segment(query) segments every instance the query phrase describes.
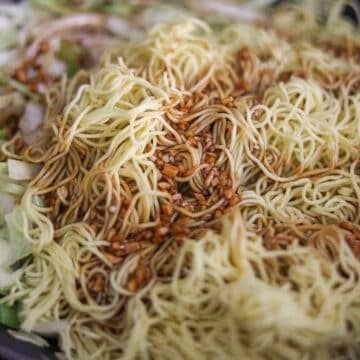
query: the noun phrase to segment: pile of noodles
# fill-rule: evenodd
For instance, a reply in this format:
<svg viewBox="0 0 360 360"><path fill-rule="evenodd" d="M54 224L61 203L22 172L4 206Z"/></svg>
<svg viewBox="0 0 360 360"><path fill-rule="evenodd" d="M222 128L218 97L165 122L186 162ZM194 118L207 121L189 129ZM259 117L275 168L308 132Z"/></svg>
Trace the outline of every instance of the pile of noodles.
<svg viewBox="0 0 360 360"><path fill-rule="evenodd" d="M137 358L174 359L341 359L358 359L360 352L360 169L359 161L360 125L360 36L354 27L340 18L341 7L335 7L326 24L319 24L312 14L295 9L277 13L265 27L242 23L184 18L158 25L141 39L120 43L116 49L104 55L102 63L94 70L79 73L67 86L49 91L45 136L20 157L26 161L44 164L41 172L32 182L21 200L26 237L33 245L34 256L23 265L22 274L2 302L21 304L22 328L32 330L40 323L61 320L60 345L68 358L93 359ZM159 156L170 156L173 148L184 170L172 179L186 189L180 194L185 202L176 200L178 195L160 188ZM173 231L164 237L136 238L146 230L163 229L163 205L171 205L187 230L180 240ZM210 171L204 157L204 144L196 139L205 127L209 128L216 160ZM121 256L111 252L111 235L121 235L119 251L129 242L134 250ZM226 197L214 177L228 174L226 185L232 197ZM95 295L89 287L96 277L103 280ZM194 194L205 194L207 203L201 208L196 201ZM129 280L138 277L137 287L129 287ZM13 158L10 142L3 150ZM139 268L147 272L146 282ZM185 122L186 132L179 131ZM34 198L43 199L35 205Z"/></svg>

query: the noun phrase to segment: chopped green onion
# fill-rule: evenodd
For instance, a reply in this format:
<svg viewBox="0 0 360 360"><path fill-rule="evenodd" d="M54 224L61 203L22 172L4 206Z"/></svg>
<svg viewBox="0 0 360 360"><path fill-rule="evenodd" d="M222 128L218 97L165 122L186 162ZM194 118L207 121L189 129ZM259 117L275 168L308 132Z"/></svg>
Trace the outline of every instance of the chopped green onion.
<svg viewBox="0 0 360 360"><path fill-rule="evenodd" d="M45 9L51 12L63 15L67 15L72 13L71 9L66 7L66 1L58 0L32 0L33 5L42 9Z"/></svg>
<svg viewBox="0 0 360 360"><path fill-rule="evenodd" d="M7 76L1 72L0 73L0 84L3 84L11 86L14 89L28 96L37 102L40 102L41 98L41 96L31 91L27 86L20 82L12 78Z"/></svg>
<svg viewBox="0 0 360 360"><path fill-rule="evenodd" d="M17 311L15 306L10 306L6 304L0 304L0 323L6 326L13 328L18 328L19 326L19 320L17 315Z"/></svg>
<svg viewBox="0 0 360 360"><path fill-rule="evenodd" d="M60 44L59 57L62 60L66 63L67 67L67 74L70 78L71 77L80 69L80 58L82 53L82 49L75 43L71 41L64 39L62 39Z"/></svg>
<svg viewBox="0 0 360 360"><path fill-rule="evenodd" d="M123 17L127 17L134 13L134 11L138 8L135 6L130 4L126 4L125 3L121 4L113 4L100 6L95 9L97 10L114 15L120 16Z"/></svg>

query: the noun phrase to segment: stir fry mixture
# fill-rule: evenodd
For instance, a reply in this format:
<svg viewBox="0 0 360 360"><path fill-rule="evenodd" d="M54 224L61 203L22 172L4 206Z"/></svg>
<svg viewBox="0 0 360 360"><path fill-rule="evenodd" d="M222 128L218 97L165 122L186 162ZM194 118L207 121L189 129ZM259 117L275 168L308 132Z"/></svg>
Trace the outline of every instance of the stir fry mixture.
<svg viewBox="0 0 360 360"><path fill-rule="evenodd" d="M356 5L337 1L275 5L270 1L234 2L129 2L38 0L30 3L0 5L0 143L0 323L31 334L57 338L59 350L67 359L357 359L360 355L360 37Z"/></svg>

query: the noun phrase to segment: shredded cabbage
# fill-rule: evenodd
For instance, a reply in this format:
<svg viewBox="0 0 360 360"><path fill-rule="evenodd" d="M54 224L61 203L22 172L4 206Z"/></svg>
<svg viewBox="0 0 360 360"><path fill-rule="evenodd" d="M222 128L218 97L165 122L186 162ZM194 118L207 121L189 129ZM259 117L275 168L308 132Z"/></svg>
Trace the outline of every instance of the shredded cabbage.
<svg viewBox="0 0 360 360"><path fill-rule="evenodd" d="M21 270L15 271L11 270L11 266L18 261L31 254L31 245L24 235L24 229L26 225L24 219L23 212L20 207L16 207L11 213L4 215L5 225L0 231L0 293L4 293L13 283L21 274Z"/></svg>
<svg viewBox="0 0 360 360"><path fill-rule="evenodd" d="M2 294L6 293L11 285L18 279L20 275L20 271L13 271L7 268L0 268L0 293Z"/></svg>
<svg viewBox="0 0 360 360"><path fill-rule="evenodd" d="M8 170L9 176L11 179L18 180L30 180L39 172L40 168L39 164L31 164L24 161L15 160L13 159L9 159L8 162Z"/></svg>
<svg viewBox="0 0 360 360"><path fill-rule="evenodd" d="M7 225L9 236L9 241L11 245L14 256L13 263L31 254L31 245L24 235L24 230L27 225L24 220L25 218L23 211L20 207L16 207L10 214L5 215L5 220Z"/></svg>
<svg viewBox="0 0 360 360"><path fill-rule="evenodd" d="M44 335L51 336L59 334L62 331L68 326L68 322L65 320L58 320L56 321L41 321L37 322L34 326L33 331L39 334Z"/></svg>
<svg viewBox="0 0 360 360"><path fill-rule="evenodd" d="M8 163L4 162L0 162L0 293L6 292L7 288L12 285L15 280L21 275L21 271L15 271L10 267L18 261L31 254L31 245L24 235L24 231L28 225L24 220L25 218L22 210L20 206L15 206L16 201L16 197L21 196L25 189L24 185L16 184L9 178L8 173L15 173L15 178L19 177L19 173L29 171L23 163L15 160L9 160ZM20 165L21 171L17 163L21 163ZM24 176L20 176L22 179Z"/></svg>
<svg viewBox="0 0 360 360"><path fill-rule="evenodd" d="M5 1L5 3L0 1L0 67L8 69L12 68L17 61L8 61L11 60L15 60L19 58L18 52L19 48L23 46L26 39L24 35L31 27L33 23L32 18L32 11L27 1L24 1L19 4L11 4Z"/></svg>

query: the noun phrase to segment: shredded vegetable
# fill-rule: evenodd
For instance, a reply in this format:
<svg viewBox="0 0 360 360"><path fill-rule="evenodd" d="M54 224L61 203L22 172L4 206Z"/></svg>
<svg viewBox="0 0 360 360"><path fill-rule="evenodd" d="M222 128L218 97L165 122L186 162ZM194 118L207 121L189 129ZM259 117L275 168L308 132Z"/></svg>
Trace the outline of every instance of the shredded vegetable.
<svg viewBox="0 0 360 360"><path fill-rule="evenodd" d="M19 324L19 321L17 315L17 311L15 306L11 306L4 304L0 304L0 323L9 327L14 328L18 328ZM0 279L2 275L0 272Z"/></svg>
<svg viewBox="0 0 360 360"><path fill-rule="evenodd" d="M80 62L83 51L80 46L79 47L76 43L69 40L63 39L62 41L61 39L59 54L59 59L63 60L65 62L66 66L66 71L68 76L71 77L81 68L81 66Z"/></svg>
<svg viewBox="0 0 360 360"><path fill-rule="evenodd" d="M7 225L9 236L9 243L10 243L13 256L12 263L22 259L27 256L31 254L31 245L25 236L26 228L28 226L25 220L24 212L22 211L20 207L16 207L11 213L5 215L5 220Z"/></svg>
<svg viewBox="0 0 360 360"><path fill-rule="evenodd" d="M51 12L56 14L67 15L72 13L72 9L65 6L67 2L68 1L58 0L32 0L33 5Z"/></svg>
<svg viewBox="0 0 360 360"><path fill-rule="evenodd" d="M33 331L41 335L48 336L52 336L57 335L66 329L69 325L67 321L63 320L59 320L55 321L51 321L45 322L46 321L41 321L35 324L34 327Z"/></svg>
<svg viewBox="0 0 360 360"><path fill-rule="evenodd" d="M38 94L30 90L27 86L20 82L10 77L9 77L4 74L0 72L0 84L4 85L8 85L12 88L25 95L29 97L33 100L39 102L41 98Z"/></svg>
<svg viewBox="0 0 360 360"><path fill-rule="evenodd" d="M36 175L37 175L40 170L41 166L38 164L33 164L13 159L9 159L8 162L8 170L9 176L11 179L18 180L31 180Z"/></svg>

